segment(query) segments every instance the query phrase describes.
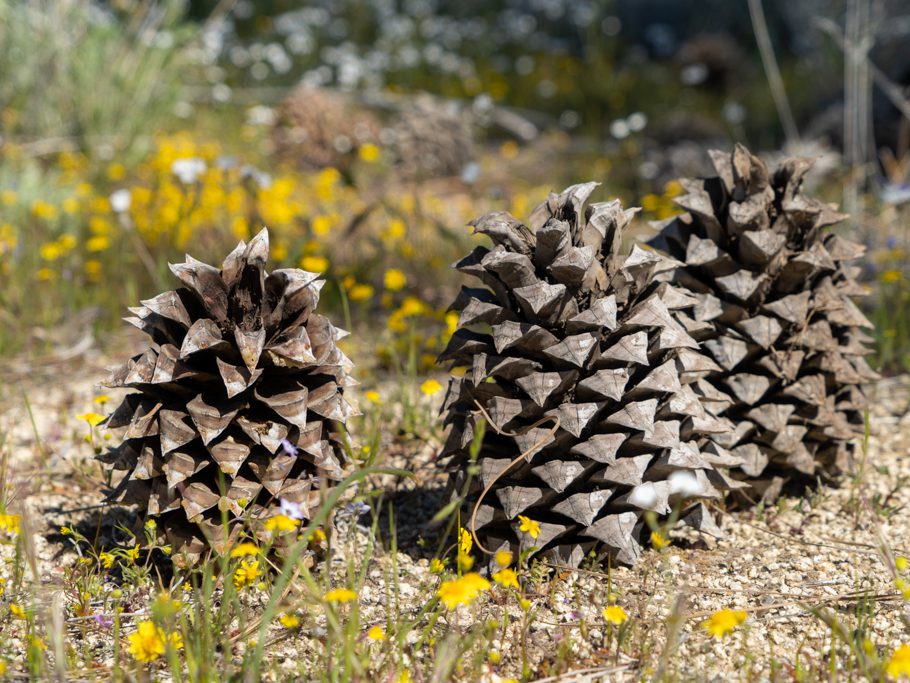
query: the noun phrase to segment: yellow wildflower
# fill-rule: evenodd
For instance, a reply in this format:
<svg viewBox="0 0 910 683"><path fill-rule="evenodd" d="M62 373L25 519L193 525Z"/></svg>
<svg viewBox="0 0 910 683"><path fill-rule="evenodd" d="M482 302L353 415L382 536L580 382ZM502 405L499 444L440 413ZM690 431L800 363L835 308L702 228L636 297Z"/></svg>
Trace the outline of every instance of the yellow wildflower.
<svg viewBox="0 0 910 683"><path fill-rule="evenodd" d="M683 188L680 182L676 180L671 180L666 183L664 187L664 195L670 198L680 195L683 191Z"/></svg>
<svg viewBox="0 0 910 683"><path fill-rule="evenodd" d="M459 532L459 552L464 553L469 553L473 546L473 538L471 532L462 527Z"/></svg>
<svg viewBox="0 0 910 683"><path fill-rule="evenodd" d="M122 163L111 163L107 169L107 175L108 179L115 182L123 179L126 174L126 170Z"/></svg>
<svg viewBox="0 0 910 683"><path fill-rule="evenodd" d="M284 628L288 629L292 629L297 628L300 624L300 619L296 615L290 614L283 614L279 617L279 621Z"/></svg>
<svg viewBox="0 0 910 683"><path fill-rule="evenodd" d="M670 545L670 541L660 533L656 531L652 531L650 537L650 541L652 545L655 549L660 550Z"/></svg>
<svg viewBox="0 0 910 683"><path fill-rule="evenodd" d="M104 265L98 259L90 259L85 262L84 267L84 271L87 279L91 282L98 282Z"/></svg>
<svg viewBox="0 0 910 683"><path fill-rule="evenodd" d="M89 423L92 428L96 427L107 418L105 416L95 412L89 412L78 416L77 415L78 419L84 420Z"/></svg>
<svg viewBox="0 0 910 683"><path fill-rule="evenodd" d="M330 216L322 215L317 215L312 222L312 230L315 235L322 237L328 234L332 229L334 222Z"/></svg>
<svg viewBox="0 0 910 683"><path fill-rule="evenodd" d="M137 631L128 636L129 646L129 651L136 660L145 663L153 661L165 653L165 639L163 631L151 621L142 621L137 626Z"/></svg>
<svg viewBox="0 0 910 683"><path fill-rule="evenodd" d="M459 317L458 314L452 311L446 313L445 317L446 327L446 333L448 337L451 337L457 329L458 321Z"/></svg>
<svg viewBox="0 0 910 683"><path fill-rule="evenodd" d="M428 379L421 384L420 389L422 393L426 396L431 396L437 393L442 389L442 385L438 381L434 379Z"/></svg>
<svg viewBox="0 0 910 683"><path fill-rule="evenodd" d="M130 549L126 551L126 557L133 561L135 561L139 558L140 548L138 544L136 544Z"/></svg>
<svg viewBox="0 0 910 683"><path fill-rule="evenodd" d="M516 572L511 569L505 568L491 575L495 582L504 587L513 587L516 589L520 589Z"/></svg>
<svg viewBox="0 0 910 683"><path fill-rule="evenodd" d="M516 157L520 150L519 145L515 141L509 140L502 144L499 151L502 156L506 159L512 159Z"/></svg>
<svg viewBox="0 0 910 683"><path fill-rule="evenodd" d="M287 245L280 242L275 242L271 248L271 258L275 261L280 263L286 260L289 251Z"/></svg>
<svg viewBox="0 0 910 683"><path fill-rule="evenodd" d="M11 615L17 618L24 619L25 617L25 613L21 606L15 603L10 603L9 609Z"/></svg>
<svg viewBox="0 0 910 683"><path fill-rule="evenodd" d="M54 261L60 258L64 253L63 247L57 242L50 242L42 245L39 249L39 254L44 261Z"/></svg>
<svg viewBox="0 0 910 683"><path fill-rule="evenodd" d="M473 565L474 559L469 555L473 545L473 539L471 533L462 527L459 532L459 542L457 554L457 562L458 566L461 571L469 571Z"/></svg>
<svg viewBox="0 0 910 683"><path fill-rule="evenodd" d="M53 205L41 200L36 200L31 207L31 212L35 217L46 220L54 220L59 214L58 209Z"/></svg>
<svg viewBox="0 0 910 683"><path fill-rule="evenodd" d="M368 163L374 163L379 160L381 154L380 149L377 145L370 143L366 143L358 148L358 155L360 159Z"/></svg>
<svg viewBox="0 0 910 683"><path fill-rule="evenodd" d="M910 645L905 644L898 647L888 660L885 666L885 671L888 677L895 679L905 676L910 678Z"/></svg>
<svg viewBox="0 0 910 683"><path fill-rule="evenodd" d="M513 554L509 551L497 551L494 555L494 559L497 565L501 567L508 567L512 563L513 559Z"/></svg>
<svg viewBox="0 0 910 683"><path fill-rule="evenodd" d="M11 534L18 534L20 531L21 516L17 514L0 514L0 532L3 532Z"/></svg>
<svg viewBox="0 0 910 683"><path fill-rule="evenodd" d="M368 300L374 295L374 288L370 285L361 283L353 285L349 290L348 295L350 300L357 302Z"/></svg>
<svg viewBox="0 0 910 683"><path fill-rule="evenodd" d="M641 200L641 206L643 210L651 212L655 211L659 205L660 199L657 195L650 193L643 196Z"/></svg>
<svg viewBox="0 0 910 683"><path fill-rule="evenodd" d="M101 564L106 568L111 568L113 564L114 560L114 555L108 552L101 552L98 557Z"/></svg>
<svg viewBox="0 0 910 683"><path fill-rule="evenodd" d="M407 283L407 277L401 270L394 268L387 270L384 274L384 278L383 280L385 288L391 291L398 291L404 288Z"/></svg>
<svg viewBox="0 0 910 683"><path fill-rule="evenodd" d="M305 256L300 260L300 267L307 271L318 273L323 273L329 269L329 260L323 256L313 255Z"/></svg>
<svg viewBox="0 0 910 683"><path fill-rule="evenodd" d="M885 283L894 283L899 282L903 279L903 275L901 271L893 269L883 271L882 276L882 281Z"/></svg>
<svg viewBox="0 0 910 683"><path fill-rule="evenodd" d="M268 531L282 533L292 531L298 527L299 521L280 513L266 520L264 527Z"/></svg>
<svg viewBox="0 0 910 683"><path fill-rule="evenodd" d="M434 574L439 574L443 572L445 568L445 562L439 559L434 557L430 562L430 572Z"/></svg>
<svg viewBox="0 0 910 683"><path fill-rule="evenodd" d="M378 642L386 640L386 635L382 627L376 625L367 630L367 638L373 641Z"/></svg>
<svg viewBox="0 0 910 683"><path fill-rule="evenodd" d="M399 314L404 317L409 317L418 316L428 311L428 306L418 298L414 296L407 296L404 300L398 310Z"/></svg>
<svg viewBox="0 0 910 683"><path fill-rule="evenodd" d="M245 557L259 554L259 549L255 544L250 542L244 542L239 544L232 549L230 554L232 558Z"/></svg>
<svg viewBox="0 0 910 683"><path fill-rule="evenodd" d="M368 390L365 394L366 399L373 404L378 405L382 403L381 397L378 391L372 390Z"/></svg>
<svg viewBox="0 0 910 683"><path fill-rule="evenodd" d="M540 533L540 527L539 523L523 515L519 515L518 519L520 523L519 530L528 533L532 539L537 539Z"/></svg>
<svg viewBox="0 0 910 683"><path fill-rule="evenodd" d="M339 588L328 591L324 596L324 600L328 602L335 603L333 602L344 603L349 602L357 599L357 593L347 588Z"/></svg>
<svg viewBox="0 0 910 683"><path fill-rule="evenodd" d="M907 570L910 563L906 557L902 556L897 556L895 560L895 566L897 570L902 572Z"/></svg>
<svg viewBox="0 0 910 683"><path fill-rule="evenodd" d="M406 225L404 221L399 218L391 220L386 228L383 232L383 236L387 239L394 240L402 239L406 234Z"/></svg>
<svg viewBox="0 0 910 683"><path fill-rule="evenodd" d="M607 622L618 626L625 622L629 618L628 615L622 606L616 605L609 605L603 610L602 615Z"/></svg>
<svg viewBox="0 0 910 683"><path fill-rule="evenodd" d="M233 581L236 589L239 590L252 583L261 575L258 561L242 561L241 566L234 571Z"/></svg>
<svg viewBox="0 0 910 683"><path fill-rule="evenodd" d="M86 250L90 252L99 252L110 248L110 239L104 235L98 235L89 238L86 242Z"/></svg>
<svg viewBox="0 0 910 683"><path fill-rule="evenodd" d="M36 272L36 276L39 281L49 282L53 280L57 277L57 273L53 269L46 267L41 267Z"/></svg>
<svg viewBox="0 0 910 683"><path fill-rule="evenodd" d="M723 609L712 614L710 618L701 623L703 627L716 638L720 638L731 632L748 618L747 612L740 610Z"/></svg>
<svg viewBox="0 0 910 683"><path fill-rule="evenodd" d="M168 636L168 642L171 647L176 650L179 650L183 648L183 644L182 635L178 632L171 632Z"/></svg>
<svg viewBox="0 0 910 683"><path fill-rule="evenodd" d="M436 593L448 609L453 609L460 605L470 603L483 591L489 590L491 586L490 582L474 572L453 580L443 582Z"/></svg>
<svg viewBox="0 0 910 683"><path fill-rule="evenodd" d="M100 394L93 399L93 402L103 406L105 404L110 401L110 397L105 394Z"/></svg>

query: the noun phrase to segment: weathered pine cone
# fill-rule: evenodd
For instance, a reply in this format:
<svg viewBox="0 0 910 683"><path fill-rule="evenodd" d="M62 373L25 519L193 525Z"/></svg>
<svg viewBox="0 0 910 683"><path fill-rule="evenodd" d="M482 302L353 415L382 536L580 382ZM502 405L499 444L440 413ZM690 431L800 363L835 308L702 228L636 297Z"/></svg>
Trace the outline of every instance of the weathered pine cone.
<svg viewBox="0 0 910 683"><path fill-rule="evenodd" d="M125 429L123 443L99 457L125 475L111 495L111 500L140 506L142 522L155 519L157 531L171 546L176 562L194 563L208 547L223 554L235 540L246 519L264 536L262 522L284 500L299 505L305 516L320 505L320 491L343 478L344 449L339 427L353 411L345 397L351 363L335 343L346 334L315 312L322 283L317 274L295 269L265 270L270 245L265 229L246 245L242 241L218 269L189 257L170 269L185 286L142 302L127 320L151 337L150 347L113 372L108 386L134 388L109 418L106 426Z"/></svg>
<svg viewBox="0 0 910 683"><path fill-rule="evenodd" d="M448 458L453 495L466 494L469 512L486 486L490 488L477 510L476 531L487 551L533 551L559 565L577 566L589 553L625 564L635 563L650 532L643 516L648 510L665 517L678 504L683 522L710 533L719 533L702 499L720 498L733 483L722 470L738 462L706 438L730 427L704 409L701 396L703 377L720 368L701 352L689 329L700 327L687 314L698 301L665 281L677 264L636 246L625 258L619 253L623 231L635 212L614 201L583 206L597 183L586 183L553 195L533 212L527 227L507 213L492 213L473 222L476 231L491 237L493 249L479 246L454 267L482 281L483 288L464 287L452 307L460 312L458 328L440 359L465 368L464 378L452 379L443 409L451 428L442 455ZM470 452L479 421L489 419L474 468Z"/></svg>
<svg viewBox="0 0 910 683"><path fill-rule="evenodd" d="M681 180L686 193L676 200L687 212L665 222L651 244L687 265L675 272L674 282L690 290L696 298L695 319L705 327L695 335L722 370L708 377L715 390L713 411L730 419L734 429L713 438L744 462L733 474L751 483L754 495L773 498L789 478L834 476L851 469L858 438L864 431L863 409L867 403L861 385L877 376L865 360L871 339L862 329L873 327L851 299L866 293L854 278L860 269L848 263L863 254L864 248L826 230L844 218L831 207L802 193L802 180L812 162L801 158L785 159L772 173L758 157L739 144L732 153L711 152L717 177Z"/></svg>

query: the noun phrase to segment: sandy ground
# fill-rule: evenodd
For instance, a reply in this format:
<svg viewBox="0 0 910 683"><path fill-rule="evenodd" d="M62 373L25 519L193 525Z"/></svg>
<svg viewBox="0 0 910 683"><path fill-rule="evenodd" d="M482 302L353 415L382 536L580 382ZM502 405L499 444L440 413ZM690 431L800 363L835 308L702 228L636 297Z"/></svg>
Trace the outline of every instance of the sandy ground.
<svg viewBox="0 0 910 683"><path fill-rule="evenodd" d="M910 610L895 588L887 553L910 555L910 378L883 379L874 389L866 463L859 478L836 489L820 488L803 499L783 498L776 507L743 513L717 513L726 539L681 538L664 552L648 551L636 568L558 573L549 580L530 582L524 587L535 614L523 648L516 647L522 612L517 603L489 597L443 617L440 632L464 631L478 619L511 617L512 626L483 646L500 653L499 665L485 665L489 681L520 675L519 650L527 655L531 676L541 678L569 669L579 671L573 680L634 680L661 672L687 680L791 680L799 669L823 670L835 644L824 618L836 619L852 630L861 614L867 625L864 633L882 656L909 639ZM33 367L11 364L0 374L0 428L8 454L13 507L23 511L25 523L33 530L40 580L51 590L59 588L65 566L76 561L58 527L96 518L97 511L80 509L100 502L100 473L83 438L88 428L76 416L97 408L92 402L109 360L96 356L60 363L50 359ZM400 615L416 614L440 580L428 571L437 530L426 522L440 501L442 480L433 461L434 442L399 442L387 434L384 463L412 468L416 478L399 484L386 480L387 498L397 505L398 552L393 555L387 542L373 552L360 598L364 624L386 623L393 566L397 572ZM631 617L621 654L607 647L607 629L601 614L611 589ZM748 611L749 619L734 635L717 641L699 626L706 616L724 606ZM369 518L356 523L340 521L338 567L367 548ZM413 668L432 667L433 651L413 652ZM301 653L307 642L286 644ZM116 524L117 514L105 518L106 526ZM318 629L298 638L319 638Z"/></svg>

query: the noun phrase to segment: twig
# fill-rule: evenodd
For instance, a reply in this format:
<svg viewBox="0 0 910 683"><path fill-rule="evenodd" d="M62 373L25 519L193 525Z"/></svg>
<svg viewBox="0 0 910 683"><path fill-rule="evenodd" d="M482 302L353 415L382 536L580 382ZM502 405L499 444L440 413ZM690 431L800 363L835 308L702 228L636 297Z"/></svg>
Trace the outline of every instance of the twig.
<svg viewBox="0 0 910 683"><path fill-rule="evenodd" d="M763 66L771 93L782 125L787 143L792 144L799 142L799 132L791 109L770 38L764 14L760 0L748 0L750 15Z"/></svg>
<svg viewBox="0 0 910 683"><path fill-rule="evenodd" d="M901 88L887 77L881 70L867 55L866 59L871 77L874 82L888 99L901 113L906 119L910 121L910 101L905 97ZM813 23L820 30L830 36L840 50L846 52L845 39L843 33L836 23L827 18L816 18Z"/></svg>
<svg viewBox="0 0 910 683"><path fill-rule="evenodd" d="M498 427L478 401L475 398L475 404L482 415L498 434L506 436L518 436L538 427L545 422L553 420L554 424L546 436L540 439L514 459L493 478L483 491L473 506L470 522L470 530L476 546L485 554L492 555L493 551L488 550L479 540L476 531L476 516L481 503L498 480L516 464L545 444L549 438L554 437L561 423L559 415L547 415L541 418L534 423L524 428L519 432L507 432Z"/></svg>
<svg viewBox="0 0 910 683"><path fill-rule="evenodd" d="M633 664L624 664L622 665L616 665L597 667L591 667L577 670L544 678L536 679L531 683L553 683L557 681L564 683L568 681L577 680L579 676L587 676L605 674L617 673L629 670Z"/></svg>

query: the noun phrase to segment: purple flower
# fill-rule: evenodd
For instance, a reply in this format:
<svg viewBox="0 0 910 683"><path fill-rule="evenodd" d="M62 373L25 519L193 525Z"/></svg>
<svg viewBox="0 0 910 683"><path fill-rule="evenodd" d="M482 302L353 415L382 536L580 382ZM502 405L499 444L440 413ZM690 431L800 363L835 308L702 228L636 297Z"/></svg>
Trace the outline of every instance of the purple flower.
<svg viewBox="0 0 910 683"><path fill-rule="evenodd" d="M286 439L282 439L280 443L282 449L284 453L290 456L296 456L299 450L296 446Z"/></svg>
<svg viewBox="0 0 910 683"><path fill-rule="evenodd" d="M112 618L107 616L103 614L96 614L95 619L96 623L102 628L107 629L111 627L113 623Z"/></svg>
<svg viewBox="0 0 910 683"><path fill-rule="evenodd" d="M887 239L886 243L888 249L894 249L897 245L897 240L895 236L889 236Z"/></svg>
<svg viewBox="0 0 910 683"><path fill-rule="evenodd" d="M299 504L283 498L280 501L280 513L292 519L299 520L304 519L304 514Z"/></svg>

